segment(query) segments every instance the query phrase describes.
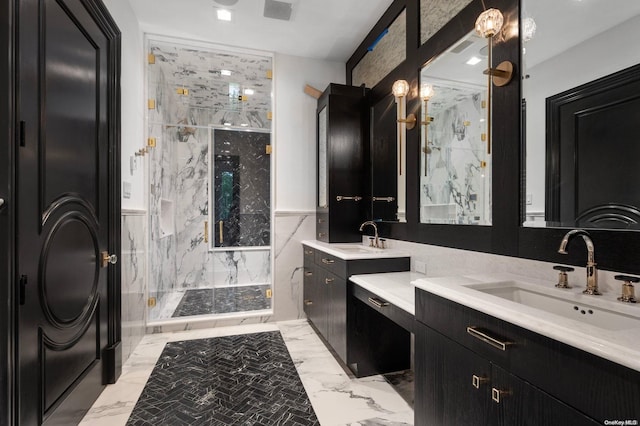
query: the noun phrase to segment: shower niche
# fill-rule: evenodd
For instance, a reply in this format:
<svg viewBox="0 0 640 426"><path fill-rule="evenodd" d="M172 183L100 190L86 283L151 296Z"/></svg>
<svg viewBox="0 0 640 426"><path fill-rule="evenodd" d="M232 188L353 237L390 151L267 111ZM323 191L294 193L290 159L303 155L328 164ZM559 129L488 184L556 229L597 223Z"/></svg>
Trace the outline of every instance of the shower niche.
<svg viewBox="0 0 640 426"><path fill-rule="evenodd" d="M237 52L201 43L148 36L147 95L150 102L147 117L147 137L155 139L157 145L148 152L150 184L149 198L150 234L149 309L146 317L150 325L184 320L193 316L238 317L270 314L272 306L271 182L272 164L271 160L272 56L258 52ZM167 211L165 200L172 200L173 208ZM166 233L167 224L172 224L173 233Z"/></svg>

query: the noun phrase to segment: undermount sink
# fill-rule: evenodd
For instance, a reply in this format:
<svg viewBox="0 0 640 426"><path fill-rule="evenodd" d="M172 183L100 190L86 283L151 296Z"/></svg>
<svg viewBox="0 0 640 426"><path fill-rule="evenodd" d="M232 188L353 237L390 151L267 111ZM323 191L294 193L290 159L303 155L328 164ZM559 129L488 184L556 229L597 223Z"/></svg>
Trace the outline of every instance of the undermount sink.
<svg viewBox="0 0 640 426"><path fill-rule="evenodd" d="M384 251L383 249L375 248L362 245L333 245L333 248L344 252L351 253L376 253Z"/></svg>
<svg viewBox="0 0 640 426"><path fill-rule="evenodd" d="M640 329L640 308L637 316L628 315L603 306L612 302L598 303L598 299L593 299L592 303L585 299L599 296L585 296L579 293L568 292L551 287L547 288L513 280L500 281L466 285L466 287L487 294L495 296L536 309L588 324L595 327L610 330Z"/></svg>

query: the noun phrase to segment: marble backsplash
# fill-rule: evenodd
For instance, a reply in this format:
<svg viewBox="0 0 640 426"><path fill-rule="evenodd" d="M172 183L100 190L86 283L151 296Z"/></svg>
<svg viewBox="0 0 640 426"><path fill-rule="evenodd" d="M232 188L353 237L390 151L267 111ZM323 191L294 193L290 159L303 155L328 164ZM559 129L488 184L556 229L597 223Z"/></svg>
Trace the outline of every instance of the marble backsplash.
<svg viewBox="0 0 640 426"><path fill-rule="evenodd" d="M145 317L147 302L146 298L147 254L147 211L123 211L121 216L122 226L121 275L121 288L122 348L123 364L129 357L144 335L146 330Z"/></svg>
<svg viewBox="0 0 640 426"><path fill-rule="evenodd" d="M554 263L500 255L429 245L397 240L387 240L387 247L404 251L411 254L411 270L415 271L416 261L426 264L426 276L431 277L438 277L475 274L511 273L527 277L532 277L547 281L552 285L556 283L558 278L558 271L553 270ZM620 282L613 279L617 272L598 270L598 286L602 292L620 292ZM575 271L570 274L570 284L578 287L586 285L585 268L575 267ZM553 251L557 250L556 244L548 250Z"/></svg>

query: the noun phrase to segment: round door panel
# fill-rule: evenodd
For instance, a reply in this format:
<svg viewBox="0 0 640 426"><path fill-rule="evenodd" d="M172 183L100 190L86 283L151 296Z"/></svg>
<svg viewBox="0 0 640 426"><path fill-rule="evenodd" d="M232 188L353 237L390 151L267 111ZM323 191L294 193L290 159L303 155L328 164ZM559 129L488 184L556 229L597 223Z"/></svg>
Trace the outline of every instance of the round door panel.
<svg viewBox="0 0 640 426"><path fill-rule="evenodd" d="M82 322L90 312L97 296L98 283L100 275L100 253L95 226L91 226L89 221L78 212L69 212L61 217L53 226L45 241L40 262L40 293L43 310L51 323L55 326L62 328L70 327Z"/></svg>

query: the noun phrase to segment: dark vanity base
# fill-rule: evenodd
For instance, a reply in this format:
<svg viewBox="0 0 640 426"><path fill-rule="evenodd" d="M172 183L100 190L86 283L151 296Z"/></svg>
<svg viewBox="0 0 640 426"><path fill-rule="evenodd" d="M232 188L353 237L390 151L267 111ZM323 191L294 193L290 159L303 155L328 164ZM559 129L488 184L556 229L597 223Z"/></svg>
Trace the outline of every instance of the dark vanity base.
<svg viewBox="0 0 640 426"><path fill-rule="evenodd" d="M640 373L628 368L425 291L416 291L416 344L415 348L416 380L416 419L432 419L423 424L439 424L440 419L449 419L461 410L455 401L459 399L476 404L467 411L482 413L489 419L499 419L496 424L521 424L542 425L573 424L602 424L606 421L625 419L640 422ZM503 351L469 335L469 326L509 344ZM442 405L443 392L437 390L447 388L449 393L448 403ZM507 392L498 398L501 402L492 401L493 392ZM474 374L479 380L478 387L472 386ZM527 409L532 406L539 407L537 414Z"/></svg>

